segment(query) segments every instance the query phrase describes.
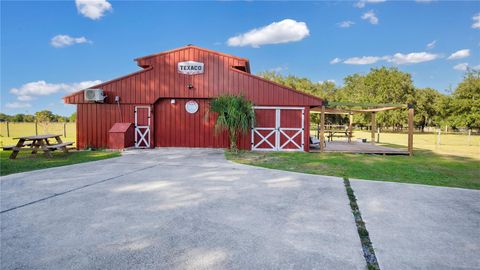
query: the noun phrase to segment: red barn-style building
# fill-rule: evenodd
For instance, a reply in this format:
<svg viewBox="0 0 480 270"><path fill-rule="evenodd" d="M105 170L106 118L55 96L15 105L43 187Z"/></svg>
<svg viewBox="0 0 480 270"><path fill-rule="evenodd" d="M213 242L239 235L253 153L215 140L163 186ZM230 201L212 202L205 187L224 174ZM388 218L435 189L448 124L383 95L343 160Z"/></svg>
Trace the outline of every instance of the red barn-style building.
<svg viewBox="0 0 480 270"><path fill-rule="evenodd" d="M176 49L135 59L142 70L89 88L103 90L105 98L100 101L89 101L85 96L85 89L64 97L65 104L77 104L77 148L109 148L109 131L115 123L134 123L135 147L151 148L156 147L194 147L229 148L228 135L224 132L216 133L214 127L216 114L209 112L209 103L211 99L224 94L243 95L255 105L256 123L249 133L241 136L238 143L239 148L248 150L297 151L309 151L309 120L310 108L322 106L323 100L281 85L251 74L249 60L242 58L190 45Z"/></svg>

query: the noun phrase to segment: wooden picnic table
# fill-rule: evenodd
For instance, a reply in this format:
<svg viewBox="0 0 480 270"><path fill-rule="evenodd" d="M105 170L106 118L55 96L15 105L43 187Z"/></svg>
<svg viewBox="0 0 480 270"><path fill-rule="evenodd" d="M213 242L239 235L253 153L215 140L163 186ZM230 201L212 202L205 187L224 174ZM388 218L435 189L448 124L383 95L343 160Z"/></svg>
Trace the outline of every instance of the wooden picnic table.
<svg viewBox="0 0 480 270"><path fill-rule="evenodd" d="M12 150L12 153L9 158L14 160L20 151L31 151L31 154L35 154L39 151L43 151L48 157L52 157L51 151L60 150L68 154L68 146L73 144L73 142L64 142L60 139L61 135L52 134L48 134L44 135L26 136L14 138L19 140L15 146L6 146L2 148L5 150ZM54 138L56 140L56 144L51 144L49 140Z"/></svg>
<svg viewBox="0 0 480 270"><path fill-rule="evenodd" d="M348 130L325 130L325 133L327 133L327 137L328 141L333 141L333 137L334 137L336 133L341 134L345 134L345 137L349 138L350 137L348 133L349 133Z"/></svg>

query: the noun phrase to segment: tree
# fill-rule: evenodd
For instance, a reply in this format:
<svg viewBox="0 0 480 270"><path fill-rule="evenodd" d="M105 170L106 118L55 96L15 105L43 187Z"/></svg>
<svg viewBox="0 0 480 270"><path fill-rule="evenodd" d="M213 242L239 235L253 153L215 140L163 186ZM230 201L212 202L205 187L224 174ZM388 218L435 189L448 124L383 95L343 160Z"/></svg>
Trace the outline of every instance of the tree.
<svg viewBox="0 0 480 270"><path fill-rule="evenodd" d="M425 126L435 126L436 122L435 121L443 108L439 107L438 105L443 95L436 90L431 88L425 88L421 89L416 89L415 94L415 121L421 128L423 133Z"/></svg>
<svg viewBox="0 0 480 270"><path fill-rule="evenodd" d="M77 112L75 112L71 114L69 118L69 121L72 122L76 122L77 116Z"/></svg>
<svg viewBox="0 0 480 270"><path fill-rule="evenodd" d="M14 114L12 121L15 122L24 122L25 116L25 114L16 114L15 116Z"/></svg>
<svg viewBox="0 0 480 270"><path fill-rule="evenodd" d="M50 111L48 110L44 110L35 113L35 117L38 122L50 122L55 119L55 115Z"/></svg>
<svg viewBox="0 0 480 270"><path fill-rule="evenodd" d="M210 106L211 111L218 114L215 125L215 131L225 130L228 132L230 141L230 150L236 153L238 152L237 143L239 133L247 133L250 129L254 120L255 114L254 116L253 104L242 96L228 95L216 97L211 103Z"/></svg>
<svg viewBox="0 0 480 270"><path fill-rule="evenodd" d="M12 121L13 117L9 115L2 113L0 113L0 120L3 122L8 122Z"/></svg>
<svg viewBox="0 0 480 270"><path fill-rule="evenodd" d="M284 76L278 73L272 72L261 72L259 75L264 78L277 83L294 89L303 92L316 96L323 99L327 99L330 101L338 101L338 89L334 82L330 81L316 82L312 82L309 78L299 77L292 75ZM339 123L340 124L346 123L349 120L344 116L340 115L328 114L325 120L327 124ZM310 118L312 123L316 123L318 125L320 122L320 114L311 113Z"/></svg>
<svg viewBox="0 0 480 270"><path fill-rule="evenodd" d="M36 121L41 123L43 125L45 133L46 131L47 133L49 123L55 119L55 115L50 111L48 110L44 110L35 113L35 117Z"/></svg>
<svg viewBox="0 0 480 270"><path fill-rule="evenodd" d="M365 75L355 74L348 76L344 79L344 86L337 95L343 101L362 103L378 103L382 104L387 103L401 104L412 103L415 97L415 90L412 79L410 74L401 71L395 68L380 67L382 68L372 68L369 73ZM405 112L398 110L393 110L377 113L376 119L379 126L389 126L401 128L407 121L407 116ZM355 121L364 124L370 123L369 116L364 114L355 116Z"/></svg>
<svg viewBox="0 0 480 270"><path fill-rule="evenodd" d="M455 127L480 128L480 71L469 70L465 75L464 79L456 88L452 95L451 107L452 111L449 120L450 124Z"/></svg>
<svg viewBox="0 0 480 270"><path fill-rule="evenodd" d="M35 116L30 114L26 114L25 116L24 114L24 122L34 122L35 120Z"/></svg>

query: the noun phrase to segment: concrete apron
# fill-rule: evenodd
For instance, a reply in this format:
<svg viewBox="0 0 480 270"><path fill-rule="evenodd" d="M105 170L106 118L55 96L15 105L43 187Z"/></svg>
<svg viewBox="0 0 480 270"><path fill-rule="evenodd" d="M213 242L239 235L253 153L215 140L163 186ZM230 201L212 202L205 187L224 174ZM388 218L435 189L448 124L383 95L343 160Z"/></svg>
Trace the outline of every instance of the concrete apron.
<svg viewBox="0 0 480 270"><path fill-rule="evenodd" d="M1 178L1 209L8 212L1 213L1 269L25 268L46 269L137 269L141 268L160 269L365 269L365 262L342 180L335 177L318 176L271 170L235 164L224 160L223 150L199 149L166 149L127 151L119 158L12 175Z"/></svg>
<svg viewBox="0 0 480 270"><path fill-rule="evenodd" d="M480 191L463 189L385 182L358 180L351 180L350 183L354 190L362 216L370 235L381 270L398 269L480 269Z"/></svg>

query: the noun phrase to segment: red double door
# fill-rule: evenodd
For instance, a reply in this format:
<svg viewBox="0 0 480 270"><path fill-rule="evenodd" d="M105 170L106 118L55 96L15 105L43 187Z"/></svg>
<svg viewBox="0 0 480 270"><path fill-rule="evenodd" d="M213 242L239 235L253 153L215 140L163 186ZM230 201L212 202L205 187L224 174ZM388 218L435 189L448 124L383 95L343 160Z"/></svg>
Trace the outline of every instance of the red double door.
<svg viewBox="0 0 480 270"><path fill-rule="evenodd" d="M302 107L255 107L256 122L251 134L251 149L259 151L304 151L305 145L305 109Z"/></svg>

